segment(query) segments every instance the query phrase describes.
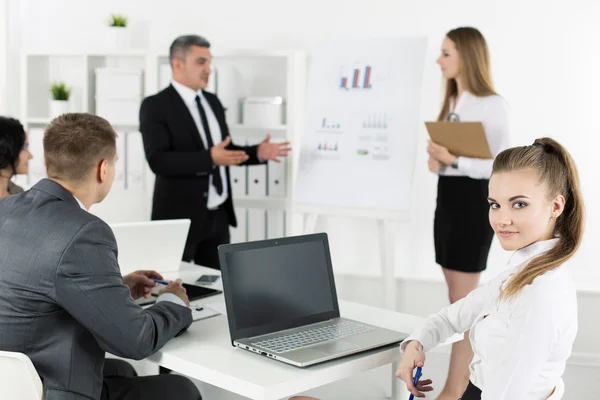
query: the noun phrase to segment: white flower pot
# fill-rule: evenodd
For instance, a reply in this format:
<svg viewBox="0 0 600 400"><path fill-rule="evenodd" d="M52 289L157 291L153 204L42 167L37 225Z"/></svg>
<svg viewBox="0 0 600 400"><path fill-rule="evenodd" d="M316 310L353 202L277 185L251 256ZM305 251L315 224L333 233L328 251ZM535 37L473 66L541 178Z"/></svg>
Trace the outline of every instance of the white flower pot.
<svg viewBox="0 0 600 400"><path fill-rule="evenodd" d="M109 27L110 45L118 49L126 49L130 47L130 30L126 27Z"/></svg>
<svg viewBox="0 0 600 400"><path fill-rule="evenodd" d="M58 116L69 112L70 108L69 105L69 101L65 100L50 100L50 118L54 118Z"/></svg>

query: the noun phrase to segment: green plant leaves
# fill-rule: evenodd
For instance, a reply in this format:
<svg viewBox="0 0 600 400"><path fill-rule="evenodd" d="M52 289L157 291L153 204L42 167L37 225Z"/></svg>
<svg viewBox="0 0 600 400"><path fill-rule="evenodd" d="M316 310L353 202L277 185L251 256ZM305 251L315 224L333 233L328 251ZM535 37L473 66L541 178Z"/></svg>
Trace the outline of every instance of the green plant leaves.
<svg viewBox="0 0 600 400"><path fill-rule="evenodd" d="M128 21L127 17L123 15L114 14L110 17L112 18L110 22L109 21L109 26L116 27L126 27Z"/></svg>
<svg viewBox="0 0 600 400"><path fill-rule="evenodd" d="M51 92L53 100L64 100L64 101L68 100L70 95L71 89L66 87L66 84L63 82L56 82L51 85Z"/></svg>

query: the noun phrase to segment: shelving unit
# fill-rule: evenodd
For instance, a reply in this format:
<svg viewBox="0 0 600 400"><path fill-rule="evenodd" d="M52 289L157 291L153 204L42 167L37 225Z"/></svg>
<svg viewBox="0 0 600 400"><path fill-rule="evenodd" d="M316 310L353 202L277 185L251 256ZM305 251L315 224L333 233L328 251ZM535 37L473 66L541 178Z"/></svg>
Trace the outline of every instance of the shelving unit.
<svg viewBox="0 0 600 400"><path fill-rule="evenodd" d="M305 53L278 51L235 51L213 52L213 63L217 78L216 87L218 96L226 109L227 120L232 139L239 144L259 144L265 137L269 133L274 141L293 141L300 134L304 116L304 96L307 59ZM250 231L256 222L256 211L265 210L267 219L281 210L284 214L285 222L284 236L291 233L290 217L294 170L293 154L286 160L285 173L285 193L283 197L255 196L249 194L245 196L234 196L234 203L237 209L247 209L247 237L251 240L257 238ZM286 101L284 117L281 125L256 127L243 125L242 99L249 96L263 97L282 96ZM248 167L248 188L250 184L250 170L258 167ZM267 232L272 224L267 220L266 225ZM165 57L158 61L164 63ZM266 236L271 236L268 231Z"/></svg>
<svg viewBox="0 0 600 400"><path fill-rule="evenodd" d="M39 118L31 117L33 118L28 118L26 122L30 125L42 125L44 126L50 123L52 119L53 118L47 117L43 117Z"/></svg>
<svg viewBox="0 0 600 400"><path fill-rule="evenodd" d="M258 144L269 133L274 140L292 140L298 136L302 128L306 69L306 54L301 52L237 50L213 51L213 67L216 72L216 82L212 82L226 110L228 124L233 141L237 143ZM166 83L164 65L169 65L168 54L141 50L121 51L96 49L82 52L60 49L29 49L21 53L20 110L20 119L34 142L30 144L34 157L30 164L30 175L16 182L28 189L44 176L43 164L42 131L54 117L49 114L50 86L52 82L62 81L72 88L70 103L70 112L96 112L95 69L100 67L137 68L143 71L142 98L158 92ZM109 121L123 137L117 144L122 174L117 174L111 193L104 202L93 207L92 211L109 222L148 220L150 216L154 176L146 164L142 148L138 149L141 154L131 154L132 142L139 146L138 121ZM271 127L249 127L242 124L242 99L247 96L282 96L286 99L285 117L282 125ZM287 163L285 197L271 198L267 196L234 198L235 207L285 211L291 210L291 195L295 164L290 157ZM127 175L141 160L145 163L142 169L141 183L129 184ZM285 234L290 232L288 224Z"/></svg>
<svg viewBox="0 0 600 400"><path fill-rule="evenodd" d="M259 208L272 209L286 211L288 210L286 198L268 198L246 197L234 199L236 207L253 208Z"/></svg>
<svg viewBox="0 0 600 400"><path fill-rule="evenodd" d="M17 183L27 188L32 186L42 178L46 176L43 161L42 131L55 116L50 115L49 103L50 99L50 87L53 82L64 81L71 90L69 106L71 112L96 112L95 90L95 69L101 67L138 68L147 71L152 58L146 52L136 51L127 52L113 51L100 51L80 52L68 50L26 50L21 53L20 112L20 119L30 137L30 148L34 157L30 162L30 172L28 177L20 177ZM126 143L128 136L138 134L138 122L133 121L111 121L115 130L123 137L118 140L118 153L117 172L111 193L104 202L92 208L92 212L99 214L109 222L117 222L148 219L150 214L149 203L146 199L148 190L143 185L146 176L140 176L141 185L135 190L128 190L126 173L128 168ZM146 165L140 164L137 169L145 173ZM151 93L144 90L144 96ZM147 87L144 81L143 88Z"/></svg>

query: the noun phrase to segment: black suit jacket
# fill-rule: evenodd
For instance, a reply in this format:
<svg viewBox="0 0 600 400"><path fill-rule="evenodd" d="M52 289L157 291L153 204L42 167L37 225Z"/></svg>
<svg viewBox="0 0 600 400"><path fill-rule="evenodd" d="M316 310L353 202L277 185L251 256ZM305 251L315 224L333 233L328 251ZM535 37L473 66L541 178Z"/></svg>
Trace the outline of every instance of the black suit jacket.
<svg viewBox="0 0 600 400"><path fill-rule="evenodd" d="M145 98L140 107L140 129L142 134L147 161L156 178L153 199L152 220L187 218L193 220L189 235L201 233L207 213L209 175L216 167L213 162L209 150L204 146L196 125L184 101L173 86L169 85L166 89L152 96ZM223 140L230 135L226 122L225 111L219 99L213 93L203 92L205 97L218 121ZM229 167L225 168L228 190L228 197L225 203L230 225L237 226L232 197ZM231 150L244 150L250 158L242 165L260 164L257 155L257 146L237 146L232 143L227 148Z"/></svg>

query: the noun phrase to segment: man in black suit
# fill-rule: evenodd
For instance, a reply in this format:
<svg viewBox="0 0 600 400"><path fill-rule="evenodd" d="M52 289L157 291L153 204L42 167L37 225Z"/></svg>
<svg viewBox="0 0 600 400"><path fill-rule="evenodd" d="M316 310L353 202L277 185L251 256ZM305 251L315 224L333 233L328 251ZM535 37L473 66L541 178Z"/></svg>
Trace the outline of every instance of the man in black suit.
<svg viewBox="0 0 600 400"><path fill-rule="evenodd" d="M183 257L183 261L193 261L197 264L219 269L217 246L230 242L229 226L237 226L232 199L229 165L253 165L288 156L289 143L271 143L269 134L259 145L245 147L234 145L229 135L223 106L215 95L205 91L211 71L211 55L209 42L198 35L187 35L175 39L170 48L170 60L173 74L171 85L155 95L145 98L140 108L140 125L147 160L156 177L152 213L152 220L188 218L192 221Z"/></svg>

